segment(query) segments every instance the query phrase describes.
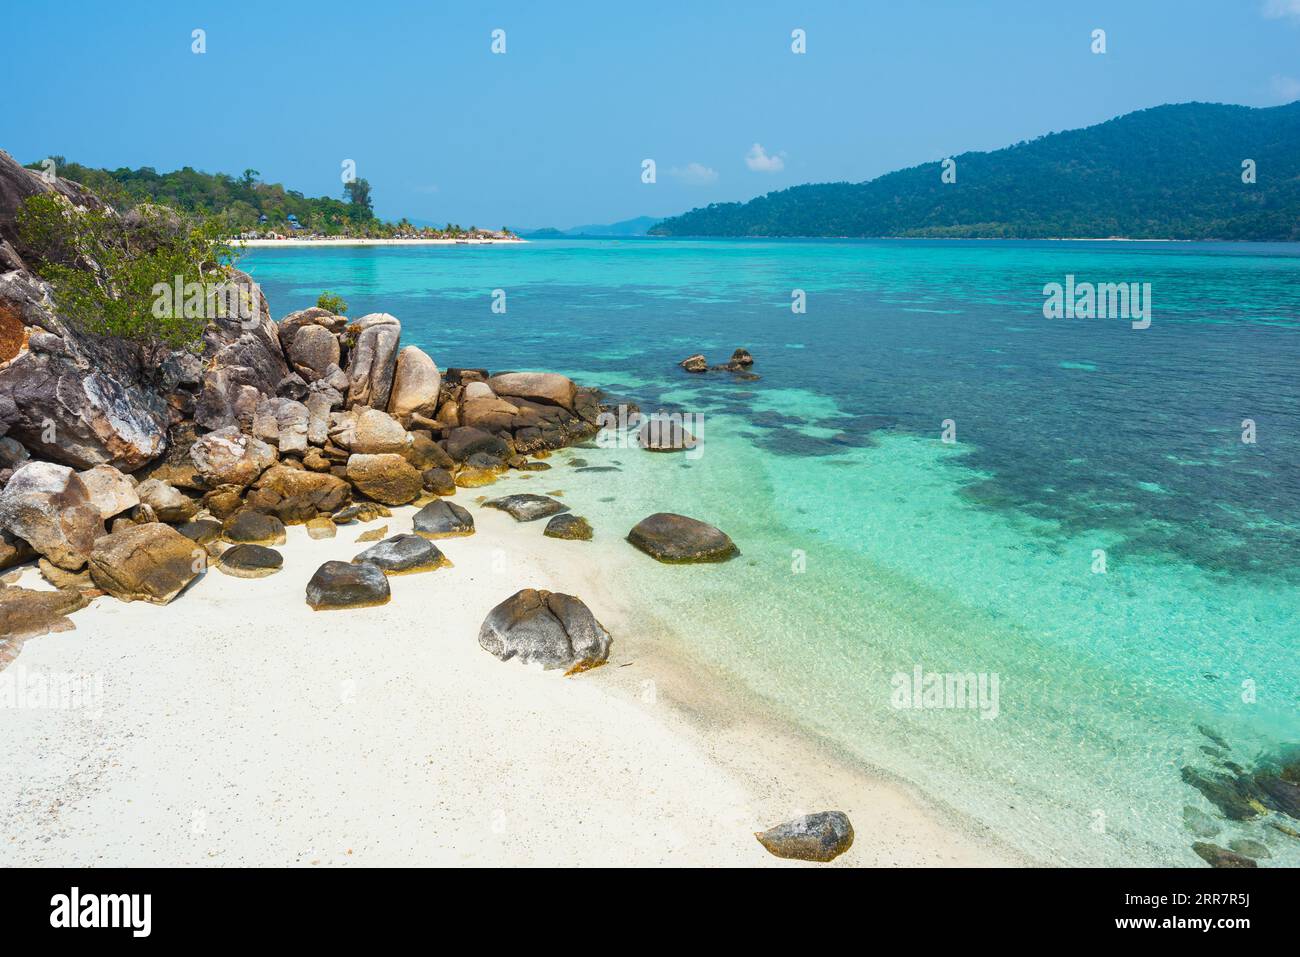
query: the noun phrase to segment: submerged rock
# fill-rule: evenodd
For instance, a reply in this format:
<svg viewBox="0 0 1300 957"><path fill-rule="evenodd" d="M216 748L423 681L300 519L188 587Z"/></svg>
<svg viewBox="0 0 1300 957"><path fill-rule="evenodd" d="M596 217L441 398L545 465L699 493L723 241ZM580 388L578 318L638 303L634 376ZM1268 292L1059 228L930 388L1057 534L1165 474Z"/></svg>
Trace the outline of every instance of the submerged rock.
<svg viewBox="0 0 1300 957"><path fill-rule="evenodd" d="M503 661L518 657L523 663L540 663L546 668L589 666L605 662L612 638L583 602L574 596L525 588L491 610L480 629L479 642L482 647Z"/></svg>
<svg viewBox="0 0 1300 957"><path fill-rule="evenodd" d="M351 560L355 563L368 562L377 566L387 574L395 574L433 570L450 564L441 550L429 540L417 534L400 534L384 540L360 553Z"/></svg>
<svg viewBox="0 0 1300 957"><path fill-rule="evenodd" d="M661 562L669 563L723 562L740 554L733 541L722 531L706 523L674 513L656 513L639 522L627 535L627 540L637 548Z"/></svg>
<svg viewBox="0 0 1300 957"><path fill-rule="evenodd" d="M356 564L339 561L327 561L317 569L306 587L306 601L315 610L367 607L385 604L390 600L391 594L387 578L382 570L375 565L365 562Z"/></svg>
<svg viewBox="0 0 1300 957"><path fill-rule="evenodd" d="M259 578L268 576L277 572L283 567L283 555L274 549L259 545L245 543L231 547L222 554L218 563L218 569L228 575L245 578Z"/></svg>
<svg viewBox="0 0 1300 957"><path fill-rule="evenodd" d="M784 858L821 862L828 862L849 849L854 841L854 832L848 817L841 811L827 811L807 815L788 821L762 832L756 832L755 837L773 855Z"/></svg>
<svg viewBox="0 0 1300 957"><path fill-rule="evenodd" d="M556 515L550 519L543 532L545 536L560 539L590 541L593 536L593 530L586 518L567 513Z"/></svg>
<svg viewBox="0 0 1300 957"><path fill-rule="evenodd" d="M1217 868L1253 868L1257 867L1256 861L1213 844L1202 842L1194 842L1191 849L1212 867Z"/></svg>
<svg viewBox="0 0 1300 957"><path fill-rule="evenodd" d="M97 586L120 600L127 602L141 600L157 604L167 604L206 568L207 555L203 548L168 525L156 523L126 527L98 539L89 560L91 576Z"/></svg>
<svg viewBox="0 0 1300 957"><path fill-rule="evenodd" d="M505 511L518 521L527 522L569 511L569 506L548 496L525 493L506 496L485 501L483 506Z"/></svg>
<svg viewBox="0 0 1300 957"><path fill-rule="evenodd" d="M699 445L699 440L675 419L651 418L640 427L637 440L642 449L654 452L673 452L694 449Z"/></svg>
<svg viewBox="0 0 1300 957"><path fill-rule="evenodd" d="M417 512L413 519L413 529L418 534L429 539L471 535L475 530L473 517L465 508L453 502L440 499L426 505Z"/></svg>

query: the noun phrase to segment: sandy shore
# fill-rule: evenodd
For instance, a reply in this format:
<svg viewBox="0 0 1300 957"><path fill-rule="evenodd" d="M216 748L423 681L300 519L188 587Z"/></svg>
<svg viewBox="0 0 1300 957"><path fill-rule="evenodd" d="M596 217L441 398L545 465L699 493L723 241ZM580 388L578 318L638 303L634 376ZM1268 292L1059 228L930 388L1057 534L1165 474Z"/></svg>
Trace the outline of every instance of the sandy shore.
<svg viewBox="0 0 1300 957"><path fill-rule="evenodd" d="M284 239L260 239L232 240L233 245L249 248L369 246L429 246L452 245L494 245L509 246L526 244L527 240L519 239L510 240L490 239L411 239L353 238L302 239L288 238Z"/></svg>
<svg viewBox="0 0 1300 957"><path fill-rule="evenodd" d="M12 666L19 674L88 673L103 691L83 709L0 708L0 865L808 865L777 860L751 834L800 813L837 807L850 814L856 844L831 866L1017 864L993 839L926 806L906 789L840 762L813 742L722 696L700 669L667 659L638 628L623 600L601 588L606 563L620 558L592 544L543 538L542 522L523 524L474 503L477 494L463 489L455 498L475 512L477 534L440 543L455 567L391 579L393 600L375 609L314 612L303 602L305 583L321 562L356 555L358 534L386 523L390 534L410 530L411 506L373 524L340 527L336 539L313 542L302 527L291 527L280 574L250 581L210 570L165 608L102 597L74 616L76 630L30 639ZM491 607L525 585L580 595L615 636L609 664L573 678L494 658L477 645L478 627ZM21 583L43 587L31 568Z"/></svg>

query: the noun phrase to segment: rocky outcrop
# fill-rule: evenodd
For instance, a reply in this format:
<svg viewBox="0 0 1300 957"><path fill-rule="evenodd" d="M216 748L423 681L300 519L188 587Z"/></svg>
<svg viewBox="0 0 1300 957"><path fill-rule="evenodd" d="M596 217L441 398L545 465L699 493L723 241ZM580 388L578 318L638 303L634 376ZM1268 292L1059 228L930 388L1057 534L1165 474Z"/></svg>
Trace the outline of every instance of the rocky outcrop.
<svg viewBox="0 0 1300 957"><path fill-rule="evenodd" d="M526 664L537 663L546 668L590 666L606 661L612 638L581 600L573 596L525 588L491 610L480 629L479 644L502 661L517 658Z"/></svg>
<svg viewBox="0 0 1300 957"><path fill-rule="evenodd" d="M807 815L785 822L766 831L756 833L755 837L773 855L784 858L820 862L829 862L849 849L854 841L854 832L848 817L841 811L826 811Z"/></svg>
<svg viewBox="0 0 1300 957"><path fill-rule="evenodd" d="M700 441L683 426L677 418L657 418L652 416L639 428L637 441L641 448L654 452L668 452L688 450L696 448Z"/></svg>
<svg viewBox="0 0 1300 957"><path fill-rule="evenodd" d="M95 538L103 533L104 527L99 508L95 505L86 486L72 468L48 462L32 461L17 470L0 493L0 529L27 542L33 549L61 568L76 571L85 565L94 545Z"/></svg>
<svg viewBox="0 0 1300 957"><path fill-rule="evenodd" d="M306 602L315 610L354 608L382 605L389 601L391 594L386 575L378 566L367 562L355 563L336 561L327 561L314 573L306 588Z"/></svg>
<svg viewBox="0 0 1300 957"><path fill-rule="evenodd" d="M168 525L157 523L130 526L100 538L95 543L89 562L91 576L97 586L122 601L141 600L157 604L166 604L172 600L206 568L206 551Z"/></svg>
<svg viewBox="0 0 1300 957"><path fill-rule="evenodd" d="M678 364L686 371L692 373L703 373L708 371L708 364L704 355L698 353L687 357Z"/></svg>
<svg viewBox="0 0 1300 957"><path fill-rule="evenodd" d="M659 561L666 563L695 563L727 561L739 554L739 550L727 535L715 527L694 519L674 513L656 513L637 523L626 539L637 548Z"/></svg>
<svg viewBox="0 0 1300 957"><path fill-rule="evenodd" d="M489 500L483 503L484 507L497 509L509 513L516 521L528 522L569 511L569 507L556 499L543 495L523 493L510 495Z"/></svg>
<svg viewBox="0 0 1300 957"><path fill-rule="evenodd" d="M396 368L397 350L401 332L401 323L394 317L385 313L373 313L360 318L347 326L344 332L345 339L351 343L347 368L348 386L346 401L348 406L364 405L383 410L387 409Z"/></svg>
<svg viewBox="0 0 1300 957"><path fill-rule="evenodd" d="M319 473L277 465L267 470L253 486L257 496L253 503L256 507L275 512L282 521L291 521L299 515L302 522L321 514L330 515L343 507L351 497L351 487L348 482L330 473Z"/></svg>
<svg viewBox="0 0 1300 957"><path fill-rule="evenodd" d="M413 518L413 529L418 534L429 539L470 535L475 529L473 517L468 511L456 503L440 499L426 505L417 512Z"/></svg>
<svg viewBox="0 0 1300 957"><path fill-rule="evenodd" d="M439 548L426 538L416 534L400 534L383 540L355 556L353 562L368 562L378 567L387 574L400 574L437 569L450 563Z"/></svg>
<svg viewBox="0 0 1300 957"><path fill-rule="evenodd" d="M387 409L394 416L403 417L415 414L432 417L436 414L441 389L442 377L434 361L422 350L412 345L402 349L397 359L392 390Z"/></svg>

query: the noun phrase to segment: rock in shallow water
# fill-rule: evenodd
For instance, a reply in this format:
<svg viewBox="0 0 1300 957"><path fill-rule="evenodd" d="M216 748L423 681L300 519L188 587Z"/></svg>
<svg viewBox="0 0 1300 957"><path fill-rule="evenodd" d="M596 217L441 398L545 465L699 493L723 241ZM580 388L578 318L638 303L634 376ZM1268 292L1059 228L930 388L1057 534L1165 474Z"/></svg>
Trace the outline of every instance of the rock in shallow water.
<svg viewBox="0 0 1300 957"><path fill-rule="evenodd" d="M274 549L259 545L246 543L233 546L222 553L217 566L220 571L232 576L246 578L257 578L266 577L279 571L283 566L283 555Z"/></svg>
<svg viewBox="0 0 1300 957"><path fill-rule="evenodd" d="M593 530L587 519L568 513L555 515L550 520L542 533L546 536L560 539L590 541L593 536Z"/></svg>
<svg viewBox="0 0 1300 957"><path fill-rule="evenodd" d="M433 570L449 564L441 550L430 541L416 534L400 534L384 540L353 557L353 563L366 562L376 565L387 574L397 574Z"/></svg>
<svg viewBox="0 0 1300 957"><path fill-rule="evenodd" d="M391 596L386 576L380 568L370 563L351 563L339 561L327 561L313 575L306 588L306 602L316 610L368 607L387 603Z"/></svg>
<svg viewBox="0 0 1300 957"><path fill-rule="evenodd" d="M487 507L505 511L518 521L525 522L532 521L570 510L568 506L546 495L529 494L525 493L506 496L489 500L482 504Z"/></svg>
<svg viewBox="0 0 1300 957"><path fill-rule="evenodd" d="M546 668L571 667L581 664L589 666L605 662L612 638L582 601L573 596L525 588L491 610L481 627L479 641L482 647L503 661L516 657L524 663L540 663Z"/></svg>
<svg viewBox="0 0 1300 957"><path fill-rule="evenodd" d="M413 518L413 528L416 533L426 538L434 539L446 537L471 535L474 531L474 521L472 515L464 508L458 504L440 499L429 503L419 510Z"/></svg>
<svg viewBox="0 0 1300 957"><path fill-rule="evenodd" d="M626 537L628 541L642 551L661 562L670 563L721 562L739 555L739 550L727 535L715 527L694 519L674 513L656 513L639 522Z"/></svg>
<svg viewBox="0 0 1300 957"><path fill-rule="evenodd" d="M1192 845L1192 850L1212 867L1217 868L1254 868L1258 866L1255 861L1213 844L1202 842L1197 842Z"/></svg>
<svg viewBox="0 0 1300 957"><path fill-rule="evenodd" d="M755 837L773 855L784 858L821 862L828 862L849 849L854 841L854 832L847 815L839 811L826 811L803 816L783 823L766 831L756 833Z"/></svg>

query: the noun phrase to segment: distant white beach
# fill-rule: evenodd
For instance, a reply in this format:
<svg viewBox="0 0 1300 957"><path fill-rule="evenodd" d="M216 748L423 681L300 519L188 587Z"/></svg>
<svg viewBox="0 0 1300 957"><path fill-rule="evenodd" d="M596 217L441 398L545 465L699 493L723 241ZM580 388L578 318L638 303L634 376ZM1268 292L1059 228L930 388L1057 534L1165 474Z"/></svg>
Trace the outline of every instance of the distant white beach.
<svg viewBox="0 0 1300 957"><path fill-rule="evenodd" d="M452 245L502 245L507 246L524 244L528 240L518 239L509 240L495 239L411 239L355 238L303 239L285 238L287 239L258 239L234 240L232 244L252 248L308 247L373 246L429 246Z"/></svg>

